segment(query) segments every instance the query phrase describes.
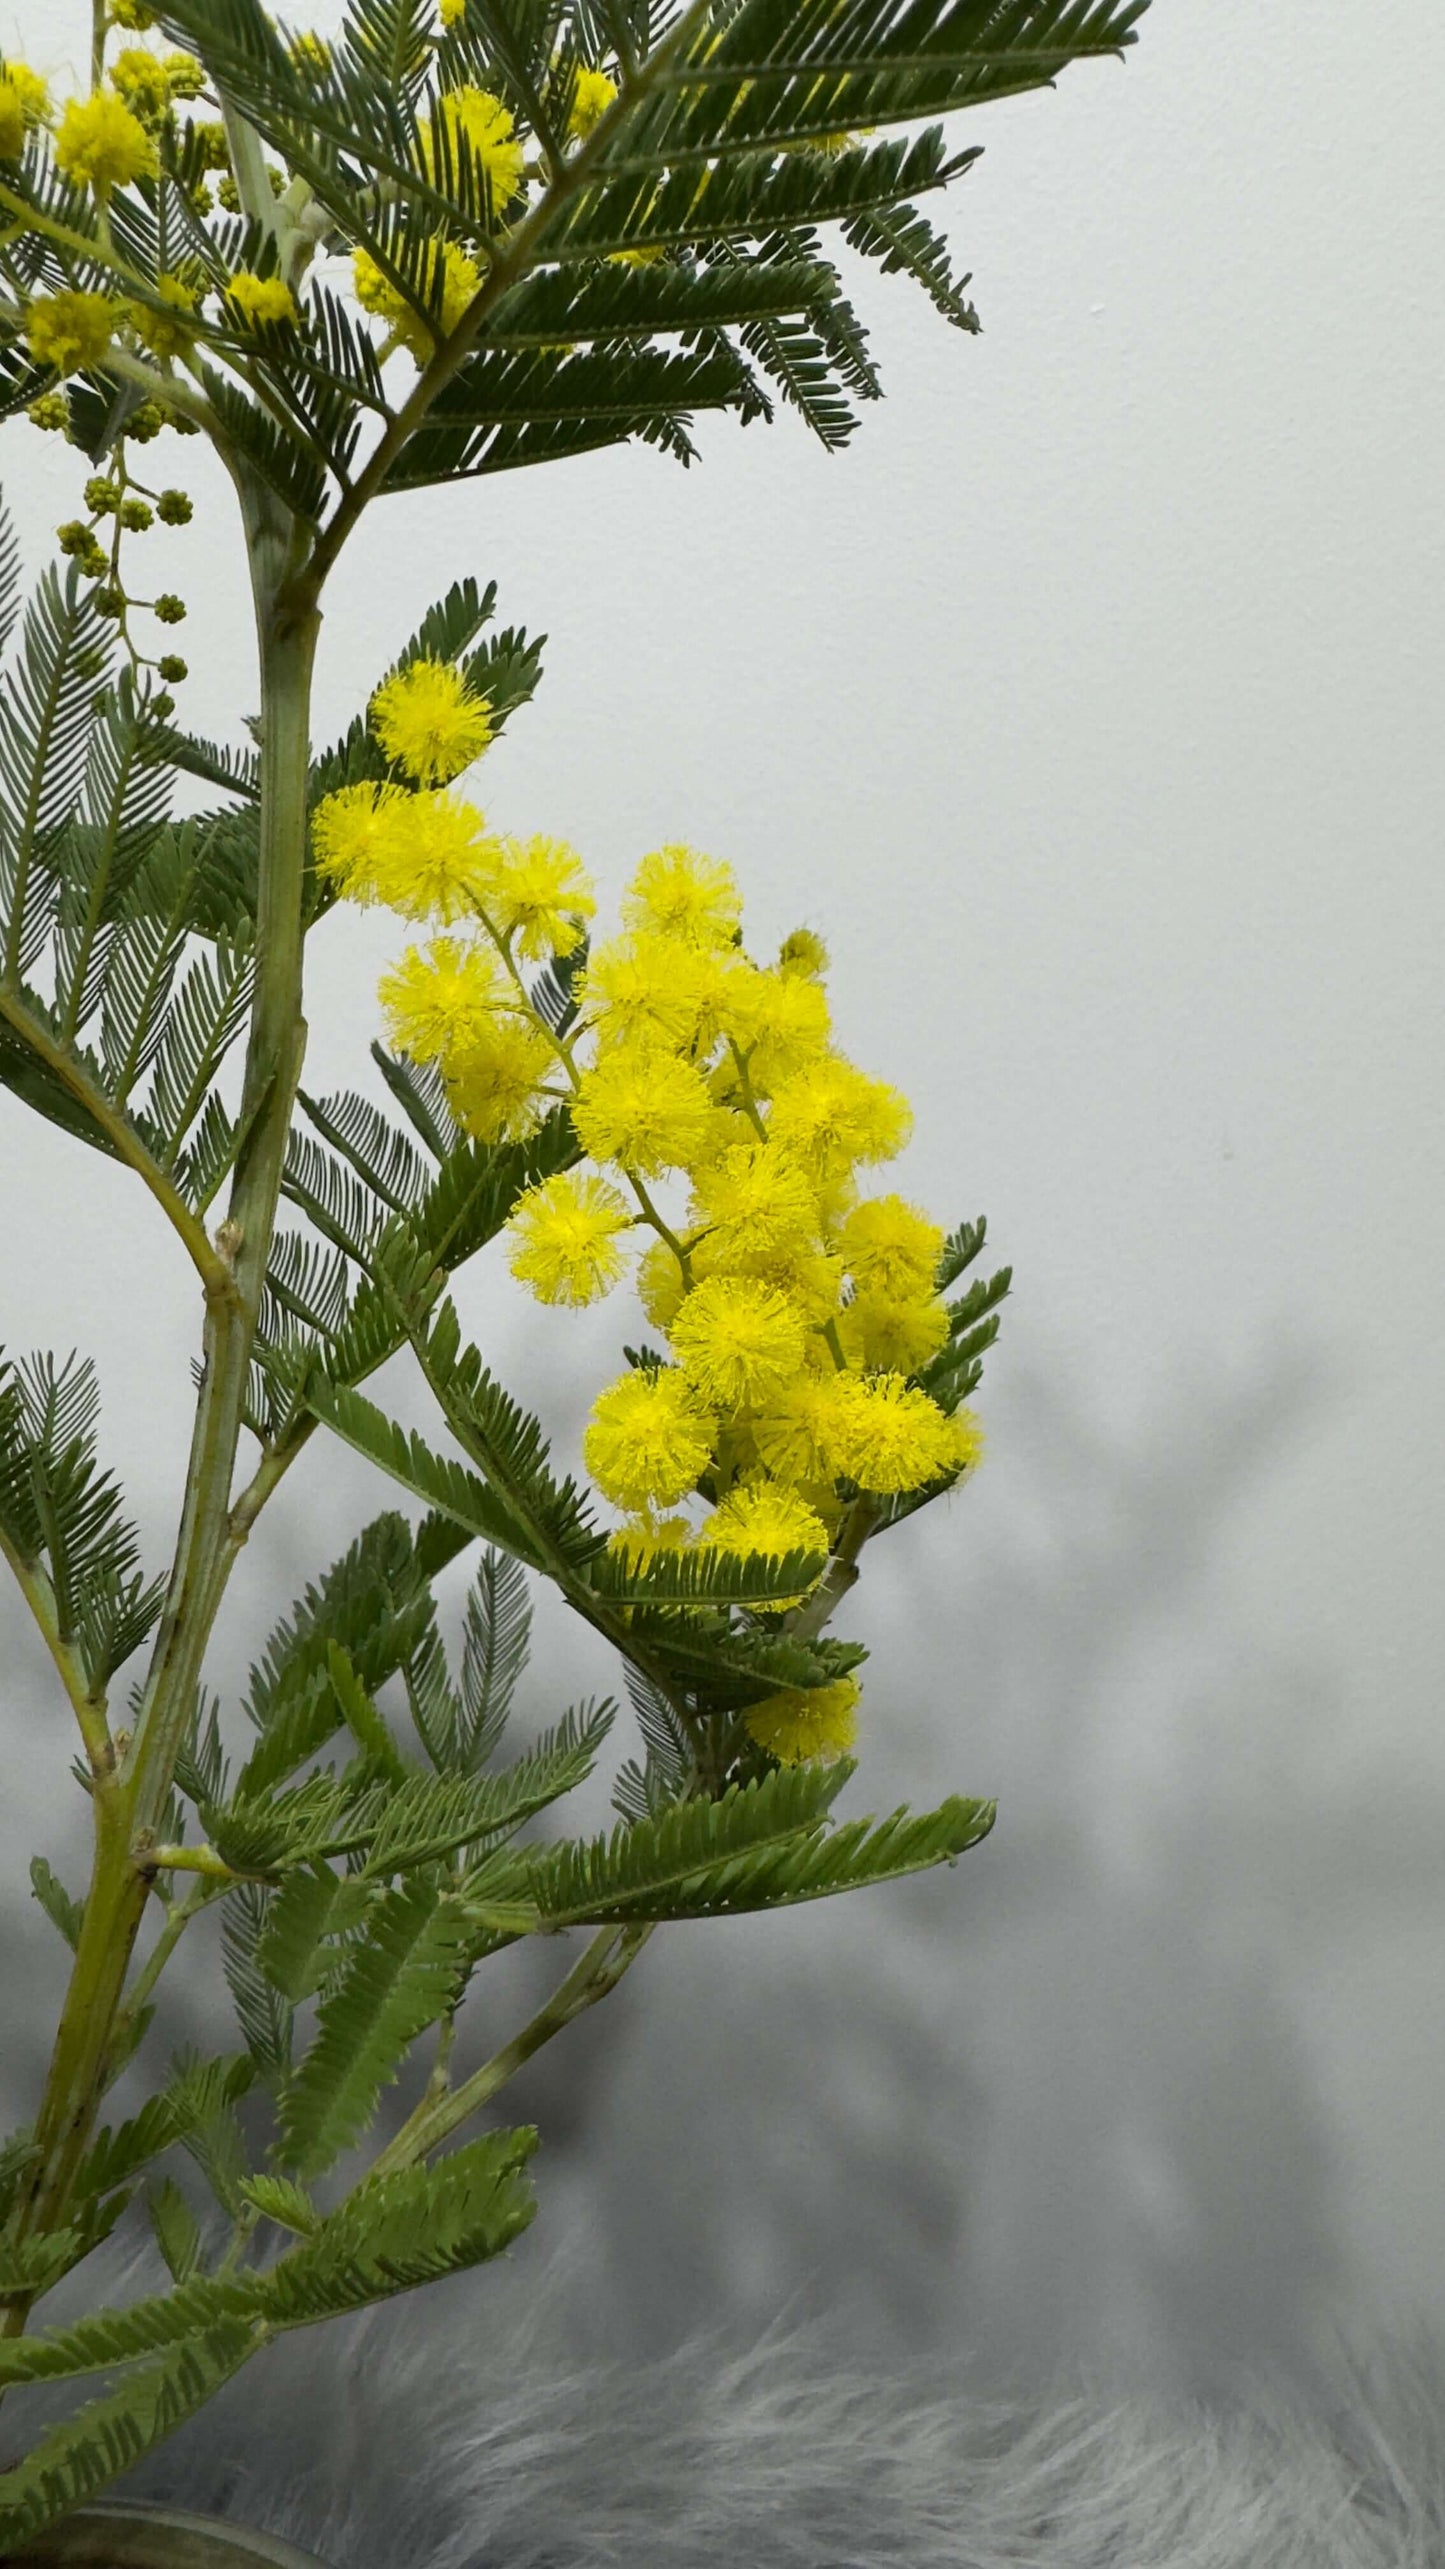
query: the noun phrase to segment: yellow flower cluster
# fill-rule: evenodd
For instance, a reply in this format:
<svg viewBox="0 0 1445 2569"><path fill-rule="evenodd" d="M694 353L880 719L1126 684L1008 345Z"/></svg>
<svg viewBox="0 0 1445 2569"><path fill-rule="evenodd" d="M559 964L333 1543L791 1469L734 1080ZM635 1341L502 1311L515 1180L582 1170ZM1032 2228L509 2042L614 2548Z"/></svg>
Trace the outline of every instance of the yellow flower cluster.
<svg viewBox="0 0 1445 2569"><path fill-rule="evenodd" d="M86 98L69 100L64 110L55 144L55 161L62 174L102 196L143 176L154 175L158 165L155 145L144 125L120 96L111 90L99 89Z"/></svg>
<svg viewBox="0 0 1445 2569"><path fill-rule="evenodd" d="M12 161L22 158L28 132L45 118L49 104L48 84L23 62L15 61L0 65L0 159Z"/></svg>
<svg viewBox="0 0 1445 2569"><path fill-rule="evenodd" d="M64 289L50 296L35 299L26 310L23 335L37 364L53 366L62 377L101 363L109 346L118 311L105 297L77 290Z"/></svg>
<svg viewBox="0 0 1445 2569"><path fill-rule="evenodd" d="M263 277L251 271L239 271L231 277L226 288L226 299L244 327L254 330L276 325L294 325L300 316L291 290L279 276Z"/></svg>
<svg viewBox="0 0 1445 2569"><path fill-rule="evenodd" d="M848 1060L833 1038L820 940L800 929L767 966L748 956L732 870L686 846L666 845L641 860L623 900L621 934L593 947L573 985L576 1013L564 1032L535 1004L524 964L576 956L594 896L574 852L555 840L505 841L434 783L468 750L466 681L457 670L422 662L386 681L372 702L373 728L410 783L352 785L327 798L314 819L317 860L351 898L384 902L443 931L404 953L380 986L391 1040L414 1060L438 1065L460 1123L486 1142L521 1136L564 1100L587 1164L524 1191L507 1224L511 1269L542 1302L579 1308L614 1290L630 1271L667 1354L635 1364L599 1393L582 1441L589 1475L622 1516L613 1547L639 1563L678 1549L825 1557L860 1505L950 1484L980 1458L979 1422L933 1398L924 1371L949 1339L950 1315L937 1286L943 1229L898 1193L865 1193L861 1173L896 1156L910 1129L906 1100ZM840 1753L850 1737L856 1688L845 1682L759 1705L752 1732L778 1758Z"/></svg>

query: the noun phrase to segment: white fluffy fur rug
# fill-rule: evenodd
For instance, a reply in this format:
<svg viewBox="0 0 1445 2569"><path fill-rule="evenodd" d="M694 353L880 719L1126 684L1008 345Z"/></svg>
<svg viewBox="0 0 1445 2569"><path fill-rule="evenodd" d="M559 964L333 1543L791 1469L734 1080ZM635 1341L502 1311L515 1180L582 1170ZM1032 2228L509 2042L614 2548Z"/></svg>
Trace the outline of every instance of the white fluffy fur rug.
<svg viewBox="0 0 1445 2569"><path fill-rule="evenodd" d="M335 2569L1026 2569L1441 2569L1445 2561L1445 2343L1427 2331L1363 2360L1339 2343L1331 2391L1315 2405L1277 2379L1242 2381L1230 2408L1160 2398L1080 2376L1045 2393L849 2364L823 2328L776 2329L740 2355L697 2340L666 2361L621 2367L568 2348L564 2300L553 2285L518 2334L512 2279L493 2270L348 2325L283 2342L124 2486L126 2494L162 2496L260 2524L316 2552Z"/></svg>

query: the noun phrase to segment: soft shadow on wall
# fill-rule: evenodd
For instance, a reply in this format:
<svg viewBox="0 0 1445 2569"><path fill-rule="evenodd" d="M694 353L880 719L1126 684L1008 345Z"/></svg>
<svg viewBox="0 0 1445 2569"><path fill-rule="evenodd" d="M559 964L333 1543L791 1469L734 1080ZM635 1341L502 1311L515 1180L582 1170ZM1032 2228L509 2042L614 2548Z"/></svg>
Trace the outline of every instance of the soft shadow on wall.
<svg viewBox="0 0 1445 2569"><path fill-rule="evenodd" d="M661 1932L622 1991L532 2064L506 2095L506 2115L541 2125L540 2216L516 2260L572 2254L578 2340L623 2353L661 2352L704 2325L745 2337L780 2316L827 2315L858 2353L928 2349L1028 2375L1092 2353L1207 2396L1255 2360L1310 2381L1324 2330L1359 2315L1362 2284L1349 2256L1340 2157L1300 2019L1300 1980L1325 1880L1362 1930L1426 1893L1427 1812L1406 1841L1383 1820L1362 1836L1353 1797L1304 1788L1292 1743L1321 1710L1312 1672L1248 1661L1211 1571L1231 1511L1318 1403L1321 1371L1302 1356L1236 1389L1219 1382L1161 1408L1132 1446L1105 1443L1060 1384L1014 1379L1007 1394L1007 1450L1029 1456L1027 1502L1044 1546L980 1514L978 1539L880 1561L876 1670L912 1650L922 1704L967 1699L966 1742L915 1714L906 1792L999 1790L999 1828L951 1874L781 1916ZM0 2000L0 2107L15 2120L42 2068L37 2008L49 1926L9 1891ZM23 1795L4 1819L4 1879L19 1890L38 1813ZM210 1977L175 2011L164 2041L217 2040ZM6 1765L22 1764L27 1704L10 1703ZM849 1803L885 1794L865 1765ZM1267 1754L1233 1754L1245 1730ZM17 1637L6 1600L0 1647ZM959 1664L936 1664L945 1632Z"/></svg>

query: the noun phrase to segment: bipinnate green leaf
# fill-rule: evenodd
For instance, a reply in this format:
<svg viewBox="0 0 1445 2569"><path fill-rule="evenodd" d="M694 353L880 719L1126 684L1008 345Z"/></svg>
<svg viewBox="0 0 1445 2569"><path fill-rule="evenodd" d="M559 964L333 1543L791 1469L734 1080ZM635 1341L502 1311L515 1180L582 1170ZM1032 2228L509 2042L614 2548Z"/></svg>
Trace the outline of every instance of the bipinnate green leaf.
<svg viewBox="0 0 1445 2569"><path fill-rule="evenodd" d="M0 1350L0 1545L42 1585L58 1640L72 1647L88 1684L98 1694L144 1638L160 1612L163 1582L146 1583L139 1567L139 1537L123 1514L120 1488L98 1464L96 1443L99 1397L93 1365L73 1355L62 1363L45 1353L13 1364ZM48 1912L60 1924L60 1913L46 1901Z"/></svg>
<svg viewBox="0 0 1445 2569"><path fill-rule="evenodd" d="M106 2194L127 2181L170 2147L185 2141L248 2092L255 2082L255 2066L247 2055L226 2055L202 2061L184 2060L177 2064L164 2087L141 2106L136 2116L114 2128L104 2126L94 2137L73 2182L76 2201L86 2201Z"/></svg>
<svg viewBox="0 0 1445 2569"><path fill-rule="evenodd" d="M254 2321L238 2317L184 2338L155 2362L130 2369L117 2386L50 2429L15 2467L0 2473L0 2548L10 2552L129 2469L197 2410L240 2368L260 2342L260 2329Z"/></svg>
<svg viewBox="0 0 1445 2569"><path fill-rule="evenodd" d="M314 1380L308 1390L309 1405L332 1430L412 1493L453 1518L469 1534L496 1545L534 1567L546 1567L544 1554L525 1526L491 1487L453 1459L436 1453L417 1432L408 1432L361 1394Z"/></svg>
<svg viewBox="0 0 1445 2569"><path fill-rule="evenodd" d="M31 1859L30 1876L32 1893L72 1950L77 1947L84 1916L84 1899L78 1900L68 1893L44 1858L37 1856Z"/></svg>
<svg viewBox="0 0 1445 2569"><path fill-rule="evenodd" d="M642 1565L628 1560L627 1554L609 1551L598 1554L589 1566L588 1583L596 1594L612 1603L681 1606L740 1604L763 1609L791 1604L817 1584L827 1565L827 1554L797 1550L782 1556L754 1553L739 1555L701 1546L688 1552L660 1553Z"/></svg>
<svg viewBox="0 0 1445 2569"><path fill-rule="evenodd" d="M327 1669L344 1719L362 1751L376 1769L398 1785L406 1783L408 1770L389 1728L359 1676L353 1660L343 1644L334 1640L328 1642Z"/></svg>
<svg viewBox="0 0 1445 2569"><path fill-rule="evenodd" d="M502 2252L533 2218L536 2200L522 2172L538 2143L534 2128L495 2131L465 2145L433 2165L421 2165L363 2183L318 2228L313 2237L281 2259L264 2280L265 2311L276 2326L289 2327L335 2316L486 2261Z"/></svg>
<svg viewBox="0 0 1445 2569"><path fill-rule="evenodd" d="M915 1815L901 1809L883 1822L861 1820L827 1828L828 1809L853 1767L844 1760L835 1765L780 1769L757 1783L732 1788L717 1802L689 1800L617 1828L608 1838L562 1845L527 1857L519 1878L551 1927L730 1914L784 1906L887 1880L947 1862L986 1835L996 1814L993 1802L951 1799L929 1814Z"/></svg>
<svg viewBox="0 0 1445 2569"><path fill-rule="evenodd" d="M453 2006L464 1984L474 1944L475 1926L465 1901L420 1878L387 1893L372 1912L366 1937L351 1953L321 2003L316 2038L281 2093L279 2155L283 2168L305 2181L321 2174L366 2128L383 2087L393 2082L411 2042Z"/></svg>
<svg viewBox="0 0 1445 2569"><path fill-rule="evenodd" d="M147 2188L147 2208L158 2248L175 2284L184 2285L192 2278L201 2260L202 2242L199 2221L179 2186L169 2177Z"/></svg>
<svg viewBox="0 0 1445 2569"><path fill-rule="evenodd" d="M263 2174L246 2179L242 2186L243 2198L266 2218L295 2235L309 2237L316 2232L323 2218L305 2190L291 2180L273 2174Z"/></svg>
<svg viewBox="0 0 1445 2569"><path fill-rule="evenodd" d="M238 1799L260 1796L317 1753L342 1724L342 1708L331 1677L330 1652L334 1645L347 1651L358 1680L372 1695L412 1657L435 1615L429 1583L437 1564L423 1557L427 1529L412 1530L397 1511L378 1517L276 1627L251 1675L245 1708L260 1737L237 1782Z"/></svg>

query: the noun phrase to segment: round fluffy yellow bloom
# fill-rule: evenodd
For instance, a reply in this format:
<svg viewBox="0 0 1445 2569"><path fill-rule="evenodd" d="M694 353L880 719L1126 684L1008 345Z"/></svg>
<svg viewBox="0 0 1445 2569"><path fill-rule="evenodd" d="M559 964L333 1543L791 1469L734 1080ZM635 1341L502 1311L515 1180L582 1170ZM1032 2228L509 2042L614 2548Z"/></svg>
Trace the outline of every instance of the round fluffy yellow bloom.
<svg viewBox="0 0 1445 2569"><path fill-rule="evenodd" d="M386 322L419 362L427 361L436 343L437 327L414 308L366 250L353 253L353 282L361 306ZM481 270L458 244L438 238L428 243L418 285L429 301L434 293L439 258L442 266L441 302L439 324L443 336L454 330L481 285Z"/></svg>
<svg viewBox="0 0 1445 2569"><path fill-rule="evenodd" d="M444 1071L449 1099L458 1122L477 1139L490 1142L523 1138L540 1120L544 1100L538 1095L555 1062L546 1038L525 1019L499 1012L491 1015L470 1039L447 1055Z"/></svg>
<svg viewBox="0 0 1445 2569"><path fill-rule="evenodd" d="M233 274L225 291L225 299L247 328L256 329L279 325L294 325L300 316L290 288L280 277L262 277L248 270Z"/></svg>
<svg viewBox="0 0 1445 2569"><path fill-rule="evenodd" d="M855 1677L846 1676L811 1689L783 1689L748 1710L745 1719L750 1736L782 1764L790 1767L816 1759L834 1761L850 1751L856 1740L855 1710L861 1690Z"/></svg>
<svg viewBox="0 0 1445 2569"><path fill-rule="evenodd" d="M797 1550L827 1556L829 1549L828 1531L821 1517L796 1491L773 1482L763 1481L734 1488L714 1511L701 1530L699 1543L737 1557L764 1556L779 1558ZM802 1602L807 1591L772 1601L772 1610L782 1610Z"/></svg>
<svg viewBox="0 0 1445 2569"><path fill-rule="evenodd" d="M619 1243L634 1221L627 1203L617 1189L596 1176L563 1171L523 1192L505 1225L510 1235L509 1262L512 1273L544 1303L582 1306L606 1296L622 1275L625 1263Z"/></svg>
<svg viewBox="0 0 1445 2569"><path fill-rule="evenodd" d="M604 1044L647 1039L686 1050L699 1039L703 1024L717 996L717 973L711 955L683 948L658 933L608 941L591 950L579 995L579 1004Z"/></svg>
<svg viewBox="0 0 1445 2569"><path fill-rule="evenodd" d="M820 979L829 969L828 948L816 933L804 927L793 931L784 940L779 950L778 969L787 974Z"/></svg>
<svg viewBox="0 0 1445 2569"><path fill-rule="evenodd" d="M100 193L155 173L158 165L154 143L137 117L115 93L99 89L87 98L68 101L54 146L56 162L63 175Z"/></svg>
<svg viewBox="0 0 1445 2569"><path fill-rule="evenodd" d="M379 983L378 994L385 1011L392 1043L416 1062L445 1061L481 1039L501 996L499 966L491 948L439 936L424 948L410 947Z"/></svg>
<svg viewBox="0 0 1445 2569"><path fill-rule="evenodd" d="M583 140L592 132L618 94L617 82L600 70L583 66L578 69L567 131L570 139Z"/></svg>
<svg viewBox="0 0 1445 2569"><path fill-rule="evenodd" d="M709 1263L716 1266L816 1244L818 1225L816 1199L804 1173L766 1144L755 1143L728 1148L713 1166L699 1172L694 1182L692 1214L696 1225L706 1226Z"/></svg>
<svg viewBox="0 0 1445 2569"><path fill-rule="evenodd" d="M848 1214L840 1229L837 1245L855 1282L861 1287L897 1298L931 1294L944 1242L944 1229L896 1193L859 1201Z"/></svg>
<svg viewBox="0 0 1445 2569"><path fill-rule="evenodd" d="M729 1411L764 1403L803 1366L805 1322L788 1296L758 1278L718 1276L697 1284L684 1300L670 1329L671 1344L686 1374L713 1406Z"/></svg>
<svg viewBox="0 0 1445 2569"><path fill-rule="evenodd" d="M116 55L109 68L109 77L114 88L137 117L148 123L155 122L164 116L171 103L173 88L170 65L144 47L125 47ZM190 63L191 57L176 56L177 66Z"/></svg>
<svg viewBox="0 0 1445 2569"><path fill-rule="evenodd" d="M777 1479L793 1484L830 1484L840 1471L839 1446L846 1404L839 1398L840 1377L835 1373L801 1372L782 1387L750 1423L758 1458Z"/></svg>
<svg viewBox="0 0 1445 2569"><path fill-rule="evenodd" d="M982 1458L985 1442L983 1426L975 1413L966 1408L961 1408L946 1422L949 1430L949 1467L961 1473L975 1468Z"/></svg>
<svg viewBox="0 0 1445 2569"><path fill-rule="evenodd" d="M687 1165L708 1128L712 1110L705 1082L697 1070L677 1055L651 1048L632 1049L606 1055L585 1072L570 1112L583 1151L597 1161L613 1161L646 1177Z"/></svg>
<svg viewBox="0 0 1445 2569"><path fill-rule="evenodd" d="M724 948L735 943L741 920L741 897L731 868L680 843L670 843L642 858L621 908L625 924L642 933L652 932L706 948Z"/></svg>
<svg viewBox="0 0 1445 2569"><path fill-rule="evenodd" d="M798 1243L752 1254L736 1253L726 1263L726 1272L758 1277L785 1294L797 1309L808 1330L819 1330L839 1312L843 1274L841 1260ZM695 1260L695 1272L710 1272L709 1243L704 1243Z"/></svg>
<svg viewBox="0 0 1445 2569"><path fill-rule="evenodd" d="M436 110L446 130L451 152L459 158L459 145L464 144L472 160L485 172L494 215L502 213L524 186L525 149L516 135L513 117L499 98L474 86L466 85L441 94ZM423 160L429 177L436 177L437 154L431 132L422 131Z"/></svg>
<svg viewBox="0 0 1445 2569"><path fill-rule="evenodd" d="M22 155L26 132L44 120L49 110L49 91L47 82L22 61L6 62L0 70L0 158L17 159Z"/></svg>
<svg viewBox="0 0 1445 2569"><path fill-rule="evenodd" d="M861 1488L879 1495L920 1489L955 1468L952 1423L923 1390L908 1385L896 1373L864 1377L849 1374L837 1378L836 1447L840 1469Z"/></svg>
<svg viewBox="0 0 1445 2569"><path fill-rule="evenodd" d="M318 803L311 820L312 849L318 866L343 896L365 904L378 899L377 878L399 824L402 808L408 799L400 787L364 782L340 788Z"/></svg>
<svg viewBox="0 0 1445 2569"><path fill-rule="evenodd" d="M478 911L490 886L498 843L486 835L482 814L473 807L437 790L400 795L372 861L373 897L413 919L433 918L445 925Z"/></svg>
<svg viewBox="0 0 1445 2569"><path fill-rule="evenodd" d="M497 928L515 939L516 951L523 957L538 961L554 953L565 956L575 950L584 933L581 922L594 914L596 905L590 879L575 850L559 839L538 835L521 842L509 839L495 843L486 896L486 909Z"/></svg>
<svg viewBox="0 0 1445 2569"><path fill-rule="evenodd" d="M582 1442L587 1469L603 1494L618 1507L631 1511L676 1505L693 1487L711 1458L715 1421L684 1376L674 1368L630 1371L599 1394Z"/></svg>
<svg viewBox="0 0 1445 2569"><path fill-rule="evenodd" d="M373 694L370 706L370 724L387 758L424 786L445 784L473 763L493 738L489 702L476 692L460 668L434 659L418 659L386 678Z"/></svg>
<svg viewBox="0 0 1445 2569"><path fill-rule="evenodd" d="M804 1165L824 1177L845 1173L855 1162L874 1163L894 1156L902 1148L911 1127L911 1112L902 1093L885 1083L868 1077L839 1054L827 1054L779 1084L773 1095L769 1124L770 1136Z"/></svg>
<svg viewBox="0 0 1445 2569"><path fill-rule="evenodd" d="M687 1289L678 1257L667 1241L658 1238L650 1245L639 1262L636 1277L637 1289L644 1313L651 1324L665 1333L669 1331Z"/></svg>
<svg viewBox="0 0 1445 2569"><path fill-rule="evenodd" d="M656 1517L648 1510L627 1519L608 1536L608 1550L627 1561L629 1568L644 1568L661 1555L679 1553L691 1547L693 1528L686 1518L676 1515Z"/></svg>
<svg viewBox="0 0 1445 2569"><path fill-rule="evenodd" d="M190 337L184 317L194 314L197 298L194 290L180 277L162 271L156 278L155 291L165 310L159 311L142 303L129 306L130 319L141 341L152 353L163 357L178 354Z"/></svg>
<svg viewBox="0 0 1445 2569"><path fill-rule="evenodd" d="M839 1314L840 1339L850 1364L866 1371L905 1375L914 1374L941 1350L948 1337L948 1310L939 1297L895 1298L863 1291Z"/></svg>
<svg viewBox="0 0 1445 2569"><path fill-rule="evenodd" d="M52 366L63 376L100 363L109 347L117 309L104 296L68 289L30 303L25 315L24 336L36 363Z"/></svg>
<svg viewBox="0 0 1445 2569"><path fill-rule="evenodd" d="M723 1005L727 1030L747 1057L749 1077L755 1092L767 1096L778 1083L826 1054L831 1026L826 994L816 979L741 964L729 978Z"/></svg>

